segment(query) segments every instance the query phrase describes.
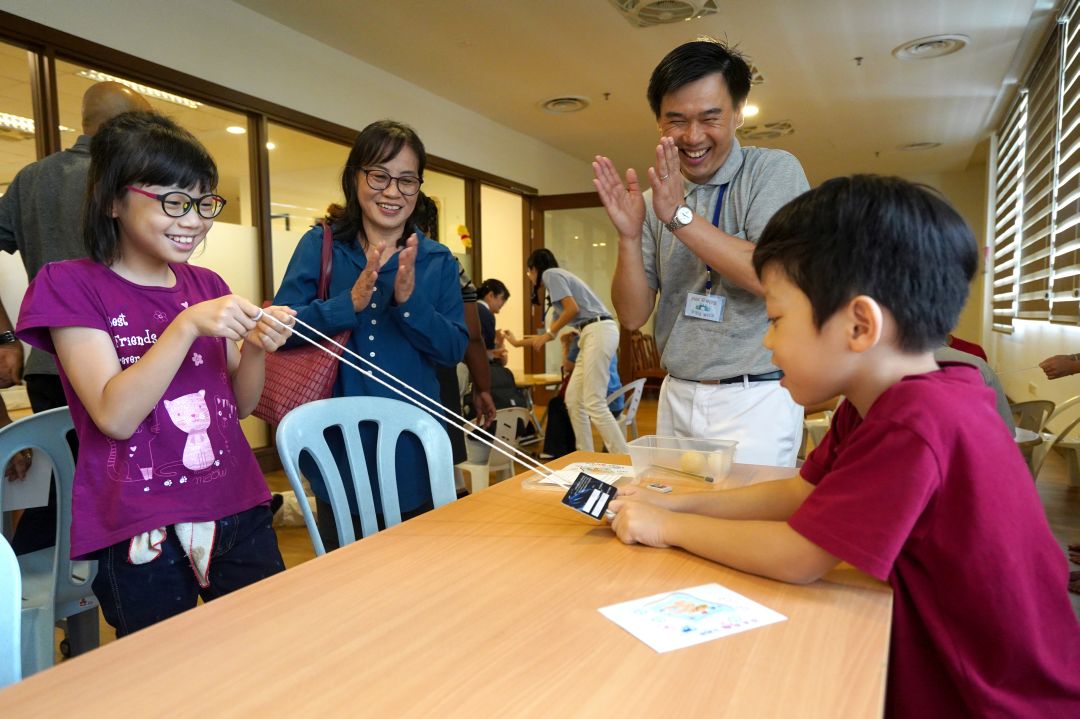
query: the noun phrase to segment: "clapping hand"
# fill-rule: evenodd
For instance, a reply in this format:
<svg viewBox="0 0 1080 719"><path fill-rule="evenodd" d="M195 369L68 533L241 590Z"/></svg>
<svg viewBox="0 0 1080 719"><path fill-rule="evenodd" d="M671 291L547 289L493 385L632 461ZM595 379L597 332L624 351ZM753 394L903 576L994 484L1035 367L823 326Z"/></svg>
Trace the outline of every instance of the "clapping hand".
<svg viewBox="0 0 1080 719"><path fill-rule="evenodd" d="M620 238L640 240L643 225L645 218L645 206L635 170L631 168L626 171L626 187L611 160L603 156L597 156L593 162L594 178L593 183L596 188L605 209Z"/></svg>

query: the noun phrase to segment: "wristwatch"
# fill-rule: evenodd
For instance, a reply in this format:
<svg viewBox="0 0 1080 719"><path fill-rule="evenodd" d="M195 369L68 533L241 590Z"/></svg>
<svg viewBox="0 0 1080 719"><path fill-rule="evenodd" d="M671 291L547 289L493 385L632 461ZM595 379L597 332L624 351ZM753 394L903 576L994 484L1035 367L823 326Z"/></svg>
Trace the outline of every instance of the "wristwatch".
<svg viewBox="0 0 1080 719"><path fill-rule="evenodd" d="M687 205L683 204L677 207L673 217L670 222L664 223L669 231L674 232L690 224L694 217L693 211Z"/></svg>
<svg viewBox="0 0 1080 719"><path fill-rule="evenodd" d="M9 331L11 330L0 333L0 345L15 343L17 339L13 331Z"/></svg>

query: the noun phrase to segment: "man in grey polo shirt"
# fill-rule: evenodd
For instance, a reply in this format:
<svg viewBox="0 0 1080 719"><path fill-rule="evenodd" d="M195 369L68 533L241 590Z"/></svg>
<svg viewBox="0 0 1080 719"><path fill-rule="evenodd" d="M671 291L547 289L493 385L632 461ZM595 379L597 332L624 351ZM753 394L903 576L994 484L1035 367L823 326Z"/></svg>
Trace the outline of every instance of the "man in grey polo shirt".
<svg viewBox="0 0 1080 719"><path fill-rule="evenodd" d="M595 185L620 238L611 298L622 325L633 330L644 325L656 306L655 335L668 374L661 389L656 431L661 435L737 439L737 462L793 466L801 439L802 410L779 383L781 376L761 342L767 326L762 290L750 264L755 242L776 210L810 187L798 161L786 151L741 147L735 137L750 88L751 72L740 55L715 41L701 40L680 45L663 59L652 74L647 94L661 135L654 166L647 171L650 188L642 194L635 170L627 170L625 184L608 157L595 158Z"/></svg>

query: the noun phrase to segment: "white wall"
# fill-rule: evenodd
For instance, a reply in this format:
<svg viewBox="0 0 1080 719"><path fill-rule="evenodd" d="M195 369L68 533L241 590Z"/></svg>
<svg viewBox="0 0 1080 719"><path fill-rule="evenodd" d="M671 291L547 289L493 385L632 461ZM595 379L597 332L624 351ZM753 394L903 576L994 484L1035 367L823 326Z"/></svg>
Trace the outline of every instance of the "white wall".
<svg viewBox="0 0 1080 719"><path fill-rule="evenodd" d="M358 129L373 121L387 116L414 125L431 154L538 188L541 194L592 191L590 165L575 158L268 19L228 0L186 0L178 4L153 0L0 0L0 9L139 57L296 110ZM162 26L166 17L180 17L175 27ZM165 12L166 6L180 12Z"/></svg>

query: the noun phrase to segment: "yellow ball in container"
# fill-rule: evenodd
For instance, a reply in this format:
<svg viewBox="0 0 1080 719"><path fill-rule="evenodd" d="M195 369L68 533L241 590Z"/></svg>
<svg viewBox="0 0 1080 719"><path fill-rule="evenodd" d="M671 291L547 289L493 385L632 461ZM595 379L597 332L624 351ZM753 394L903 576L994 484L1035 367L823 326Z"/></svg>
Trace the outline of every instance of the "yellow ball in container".
<svg viewBox="0 0 1080 719"><path fill-rule="evenodd" d="M687 451L680 456L679 467L682 472L701 476L705 473L707 465L707 459L703 453L692 451Z"/></svg>

